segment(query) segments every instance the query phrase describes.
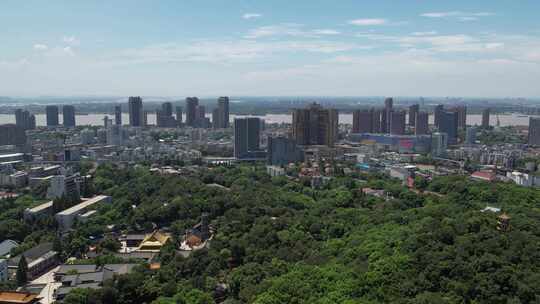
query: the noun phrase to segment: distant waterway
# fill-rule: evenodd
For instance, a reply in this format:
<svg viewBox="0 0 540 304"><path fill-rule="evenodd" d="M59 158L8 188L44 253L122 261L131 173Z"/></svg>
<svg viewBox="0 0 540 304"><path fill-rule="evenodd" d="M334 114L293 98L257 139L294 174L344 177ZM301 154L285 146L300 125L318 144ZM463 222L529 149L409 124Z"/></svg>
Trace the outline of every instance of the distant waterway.
<svg viewBox="0 0 540 304"><path fill-rule="evenodd" d="M104 119L105 115L114 120L114 114L92 113L94 114L76 115L76 124L80 125L103 126ZM528 126L529 122L529 116L514 114L499 114L500 126ZM267 115L256 116L263 119L268 123L291 123L292 119L291 114L265 114ZM467 116L467 125L481 125L481 114L471 114ZM15 116L12 114L0 114L0 124L15 123ZM349 113L339 114L339 122L342 123L352 124L352 114ZM45 114L36 114L36 124L39 126L46 126L46 119ZM148 116L148 124L155 124L156 118L155 114L149 113ZM127 113L123 113L122 118L123 124L129 124L129 116ZM497 119L496 115L490 115L490 124L494 126L496 125ZM231 117L231 122L237 117L248 117L245 115L233 115ZM433 115L430 115L430 123L433 124ZM60 123L62 123L62 115L59 115ZM211 115L207 113L207 117L211 117ZM183 119L185 122L185 117Z"/></svg>

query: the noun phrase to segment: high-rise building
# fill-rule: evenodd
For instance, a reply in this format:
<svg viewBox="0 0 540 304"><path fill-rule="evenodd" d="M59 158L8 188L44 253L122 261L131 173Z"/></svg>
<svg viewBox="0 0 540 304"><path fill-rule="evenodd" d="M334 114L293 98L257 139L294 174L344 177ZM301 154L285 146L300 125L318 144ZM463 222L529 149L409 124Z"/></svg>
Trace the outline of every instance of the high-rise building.
<svg viewBox="0 0 540 304"><path fill-rule="evenodd" d="M166 102L162 104L161 109L156 111L156 123L158 127L162 127L171 128L178 126L176 120L173 116L172 107L172 103L168 102Z"/></svg>
<svg viewBox="0 0 540 304"><path fill-rule="evenodd" d="M166 116L173 116L173 107L171 102L163 102L161 106L163 114Z"/></svg>
<svg viewBox="0 0 540 304"><path fill-rule="evenodd" d="M133 95L131 98L130 96L128 101L129 115L129 120L130 126L135 127L140 127L144 125L144 116L142 98L138 96L134 97Z"/></svg>
<svg viewBox="0 0 540 304"><path fill-rule="evenodd" d="M466 129L466 144L471 145L475 144L476 140L476 136L477 130L475 126L472 126Z"/></svg>
<svg viewBox="0 0 540 304"><path fill-rule="evenodd" d="M21 147L25 145L27 140L26 136L25 129L14 124L5 124L0 126L0 146L5 145L13 145Z"/></svg>
<svg viewBox="0 0 540 304"><path fill-rule="evenodd" d="M408 120L409 126L410 126L414 127L416 124L417 115L419 111L419 106L418 104L414 104L409 107L409 122Z"/></svg>
<svg viewBox="0 0 540 304"><path fill-rule="evenodd" d="M438 128L439 126L441 113L444 111L444 106L440 104L436 106L435 105L434 112L434 125Z"/></svg>
<svg viewBox="0 0 540 304"><path fill-rule="evenodd" d="M249 118L236 118L234 121L234 156L237 158L250 158L250 154L256 152L260 150L260 128L261 124L259 118L247 117Z"/></svg>
<svg viewBox="0 0 540 304"><path fill-rule="evenodd" d="M145 127L149 125L148 121L148 117L149 111L145 110L144 110L142 114L142 126L146 126Z"/></svg>
<svg viewBox="0 0 540 304"><path fill-rule="evenodd" d="M429 116L428 112L427 112L419 111L416 116L415 127L415 135L423 135L428 134L429 130Z"/></svg>
<svg viewBox="0 0 540 304"><path fill-rule="evenodd" d="M270 165L282 166L301 161L303 157L303 153L301 149L297 146L295 141L291 139L281 136L274 137L268 136L268 143L267 147L268 151L267 156L267 163Z"/></svg>
<svg viewBox="0 0 540 304"><path fill-rule="evenodd" d="M75 107L71 105L64 105L62 108L63 121L63 125L66 127L75 127L76 123L75 118Z"/></svg>
<svg viewBox="0 0 540 304"><path fill-rule="evenodd" d="M181 126L183 121L182 117L182 113L183 111L182 107L178 106L177 105L175 109L176 111L176 117L177 125L180 126Z"/></svg>
<svg viewBox="0 0 540 304"><path fill-rule="evenodd" d="M528 144L531 145L536 146L540 146L540 118L536 117L530 117L529 121L528 136Z"/></svg>
<svg viewBox="0 0 540 304"><path fill-rule="evenodd" d="M197 118L197 108L199 104L199 101L197 97L187 97L185 103L186 101L186 119L185 123L187 126L194 127L196 126Z"/></svg>
<svg viewBox="0 0 540 304"><path fill-rule="evenodd" d="M123 137L122 126L114 124L115 125L112 124L107 127L107 136L106 134L107 141L107 145L118 145L116 146L122 145L123 141Z"/></svg>
<svg viewBox="0 0 540 304"><path fill-rule="evenodd" d="M381 120L381 126L382 130L380 130L384 133L389 133L391 130L391 113L393 110L393 98L386 98L385 101L385 110L383 114L383 118Z"/></svg>
<svg viewBox="0 0 540 304"><path fill-rule="evenodd" d="M115 108L115 124L118 125L122 125L122 112L121 105L116 105Z"/></svg>
<svg viewBox="0 0 540 304"><path fill-rule="evenodd" d="M373 121L374 113L373 115L374 109L369 109L371 110L355 110L353 113L353 122L352 133L373 133Z"/></svg>
<svg viewBox="0 0 540 304"><path fill-rule="evenodd" d="M333 146L338 137L338 111L335 109L325 109L321 106L319 104L313 103L305 109L297 109L293 110L292 125L292 134L298 145L320 145Z"/></svg>
<svg viewBox="0 0 540 304"><path fill-rule="evenodd" d="M436 157L441 157L446 155L448 141L448 137L446 133L437 132L432 134L432 142L431 147L432 151L432 155Z"/></svg>
<svg viewBox="0 0 540 304"><path fill-rule="evenodd" d="M402 110L394 110L389 112L390 114L390 132L391 134L400 135L404 135L405 133L406 117L406 112Z"/></svg>
<svg viewBox="0 0 540 304"><path fill-rule="evenodd" d="M50 105L48 106L46 106L46 118L47 126L58 126L59 124L59 113L58 106Z"/></svg>
<svg viewBox="0 0 540 304"><path fill-rule="evenodd" d="M219 97L217 103L217 107L213 113L213 122L214 128L228 128L229 126L229 99L230 98L222 96L224 97ZM214 121L214 117L215 115L215 119Z"/></svg>
<svg viewBox="0 0 540 304"><path fill-rule="evenodd" d="M382 113L383 111L379 109L373 109L372 116L372 133L381 133L381 119Z"/></svg>
<svg viewBox="0 0 540 304"><path fill-rule="evenodd" d="M483 110L482 115L482 125L481 123L482 128L486 129L489 128L490 124L490 110L491 109L487 108Z"/></svg>
<svg viewBox="0 0 540 304"><path fill-rule="evenodd" d="M449 145L457 144L458 130L458 113L453 111L442 111L440 114L439 128L439 132L446 133L447 135L447 141Z"/></svg>
<svg viewBox="0 0 540 304"><path fill-rule="evenodd" d="M28 111L20 109L15 110L16 125L19 127L24 129L25 130L31 130L36 128L35 121L35 116L29 113Z"/></svg>
<svg viewBox="0 0 540 304"><path fill-rule="evenodd" d="M464 130L466 129L467 110L467 107L464 105L461 105L454 108L454 109L458 114L458 128Z"/></svg>

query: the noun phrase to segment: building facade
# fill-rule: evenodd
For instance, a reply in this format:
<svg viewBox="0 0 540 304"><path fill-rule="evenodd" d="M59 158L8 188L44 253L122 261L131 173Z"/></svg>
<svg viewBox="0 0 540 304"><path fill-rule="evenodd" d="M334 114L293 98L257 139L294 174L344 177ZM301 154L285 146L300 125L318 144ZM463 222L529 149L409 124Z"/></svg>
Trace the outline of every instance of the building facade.
<svg viewBox="0 0 540 304"><path fill-rule="evenodd" d="M417 113L415 121L415 135L424 135L429 133L429 116L428 112L423 112L423 111Z"/></svg>
<svg viewBox="0 0 540 304"><path fill-rule="evenodd" d="M58 106L52 105L48 105L50 106L46 106L46 120L47 126L58 126L59 124L59 113Z"/></svg>
<svg viewBox="0 0 540 304"><path fill-rule="evenodd" d="M491 109L487 108L482 111L482 125L481 123L482 128L486 129L489 128L490 124L490 110Z"/></svg>
<svg viewBox="0 0 540 304"><path fill-rule="evenodd" d="M443 111L440 113L439 130L441 132L447 134L447 140L449 145L457 144L458 134L458 113L453 111Z"/></svg>
<svg viewBox="0 0 540 304"><path fill-rule="evenodd" d="M282 166L297 162L303 160L303 151L297 146L295 140L287 138L283 136L278 136L276 137L268 137L267 156L267 164L275 166Z"/></svg>
<svg viewBox="0 0 540 304"><path fill-rule="evenodd" d="M536 146L540 146L540 118L530 117L529 121L528 136L528 144L531 145Z"/></svg>
<svg viewBox="0 0 540 304"><path fill-rule="evenodd" d="M373 115L374 110L372 109L368 109L370 110L355 110L353 113L353 120L352 133L373 133L373 129L374 121L373 123L374 113Z"/></svg>
<svg viewBox="0 0 540 304"><path fill-rule="evenodd" d="M199 101L197 97L187 97L185 101L186 105L185 104L186 112L186 119L185 123L187 126L194 127L196 126L197 118L197 108L199 105Z"/></svg>
<svg viewBox="0 0 540 304"><path fill-rule="evenodd" d="M416 122L417 116L419 112L419 106L418 104L414 104L409 107L409 117L408 124L413 127L416 126Z"/></svg>
<svg viewBox="0 0 540 304"><path fill-rule="evenodd" d="M138 96L132 96L128 98L129 118L129 122L130 126L135 127L139 127L144 126L144 116L142 98Z"/></svg>
<svg viewBox="0 0 540 304"><path fill-rule="evenodd" d="M298 145L325 145L330 147L334 145L338 135L338 111L335 109L325 109L321 106L315 103L313 103L305 109L297 109L293 110L292 125L292 135Z"/></svg>
<svg viewBox="0 0 540 304"><path fill-rule="evenodd" d="M234 156L237 158L250 158L250 154L260 151L260 131L261 123L259 118L249 117L247 118L236 118L234 121Z"/></svg>
<svg viewBox="0 0 540 304"><path fill-rule="evenodd" d="M75 111L75 107L71 105L65 105L62 107L63 123L64 127L75 127L76 125Z"/></svg>

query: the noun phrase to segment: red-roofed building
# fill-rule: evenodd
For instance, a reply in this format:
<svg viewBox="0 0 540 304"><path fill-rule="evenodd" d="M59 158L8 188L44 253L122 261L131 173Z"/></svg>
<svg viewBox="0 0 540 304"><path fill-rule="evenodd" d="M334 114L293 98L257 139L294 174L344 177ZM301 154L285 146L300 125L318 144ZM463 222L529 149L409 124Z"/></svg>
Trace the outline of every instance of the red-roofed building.
<svg viewBox="0 0 540 304"><path fill-rule="evenodd" d="M488 181L491 182L495 180L496 176L496 175L494 172L490 171L475 171L471 176L471 178L484 181Z"/></svg>

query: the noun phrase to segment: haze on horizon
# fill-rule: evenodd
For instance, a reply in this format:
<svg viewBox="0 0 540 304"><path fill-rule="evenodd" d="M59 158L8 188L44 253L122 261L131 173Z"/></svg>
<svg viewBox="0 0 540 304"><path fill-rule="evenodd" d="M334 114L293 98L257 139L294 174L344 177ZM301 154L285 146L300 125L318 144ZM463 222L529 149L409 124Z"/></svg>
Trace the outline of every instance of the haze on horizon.
<svg viewBox="0 0 540 304"><path fill-rule="evenodd" d="M229 95L244 96L457 96L480 97L540 97L540 22L536 15L540 8L540 2L534 0L516 1L495 0L428 2L418 0L404 1L329 1L233 1L219 0L203 3L199 1L80 1L7 1L0 3L0 95L5 96L105 96L183 96L189 95L210 96Z"/></svg>

